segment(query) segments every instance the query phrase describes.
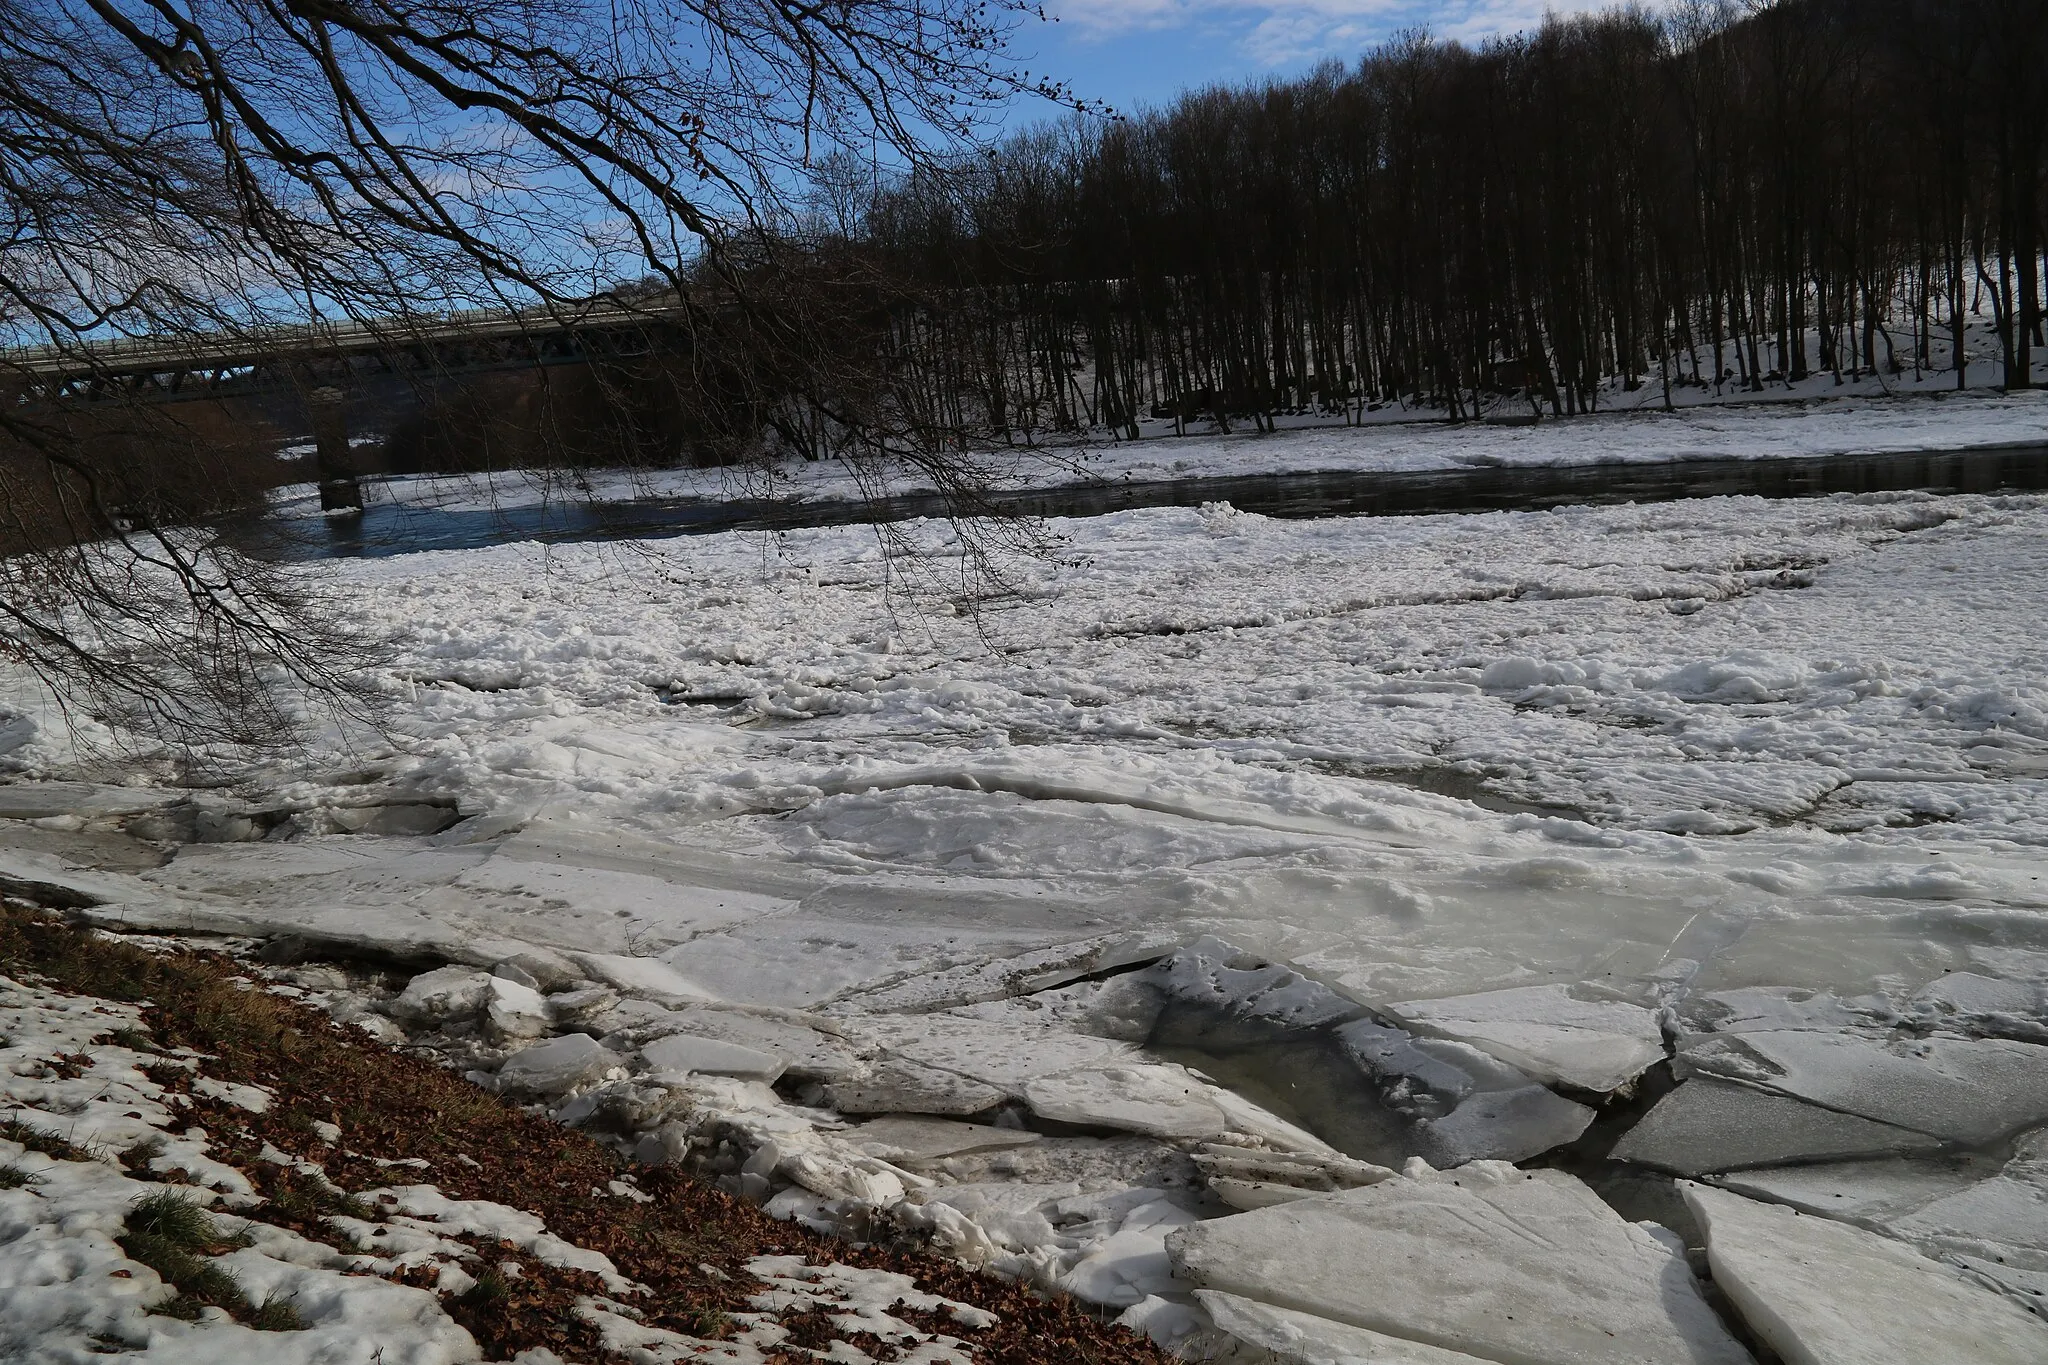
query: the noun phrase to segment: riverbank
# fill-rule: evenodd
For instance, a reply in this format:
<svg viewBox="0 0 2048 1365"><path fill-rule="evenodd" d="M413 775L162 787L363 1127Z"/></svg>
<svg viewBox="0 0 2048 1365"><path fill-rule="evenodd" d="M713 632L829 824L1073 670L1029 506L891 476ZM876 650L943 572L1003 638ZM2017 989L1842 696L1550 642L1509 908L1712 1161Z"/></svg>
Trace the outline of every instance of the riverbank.
<svg viewBox="0 0 2048 1365"><path fill-rule="evenodd" d="M998 491L1285 474L1418 474L1484 470L1923 453L2034 447L2048 442L2048 390L2009 394L1973 390L1689 407L1672 412L1629 410L1516 426L1412 420L1356 426L1292 427L1267 435L1196 430L1182 437L1162 428L1139 442L1100 440L975 452L966 460ZM547 505L656 499L855 501L935 492L931 479L909 464L850 470L834 462L794 462L756 468L394 476L365 483L366 503L453 512L510 512ZM272 510L284 519L319 516L317 490L310 484L277 489Z"/></svg>

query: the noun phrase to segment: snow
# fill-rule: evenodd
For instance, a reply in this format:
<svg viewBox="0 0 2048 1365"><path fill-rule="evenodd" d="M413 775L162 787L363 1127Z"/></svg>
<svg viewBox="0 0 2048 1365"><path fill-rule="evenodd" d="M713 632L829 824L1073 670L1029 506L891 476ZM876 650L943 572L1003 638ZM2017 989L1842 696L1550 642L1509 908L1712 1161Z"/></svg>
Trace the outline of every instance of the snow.
<svg viewBox="0 0 2048 1365"><path fill-rule="evenodd" d="M925 1365L969 1365L975 1354L965 1342L893 1316L906 1307L972 1329L995 1324L988 1311L918 1290L909 1275L782 1255L755 1258L747 1267L763 1284L730 1337L710 1342L637 1324L647 1288L621 1275L607 1256L554 1235L537 1215L493 1200L452 1198L430 1183L355 1190L373 1217L329 1216L328 1225L364 1250L345 1251L261 1220L266 1206L239 1171L209 1157L203 1131L179 1127L178 1102L141 1069L178 1064L177 1058L96 1041L140 1023L138 1008L0 978L0 1096L11 1118L33 1128L62 1116L85 1153L61 1160L0 1137L0 1164L11 1176L0 1192L0 1357L30 1365L106 1360L194 1365L468 1365L484 1356L441 1303L477 1283L478 1255L461 1237L513 1251L524 1261L586 1272L601 1279L610 1298L580 1300L575 1309L609 1345L641 1359L726 1361L762 1365L791 1334L777 1319L786 1312L824 1309L833 1333L877 1335L901 1348L896 1358ZM210 1307L190 1321L151 1312L177 1292L146 1266L127 1258L117 1240L136 1201L167 1189L196 1204L236 1210L213 1218L223 1239L241 1243L208 1258L253 1303L288 1302L300 1321L292 1330L259 1332ZM1165 1288L1163 1236L1194 1217L1151 1192L1117 1203L1126 1216L1074 1257L1077 1274ZM124 1173L115 1158L148 1140L160 1143L188 1179L219 1171L219 1192L184 1183L166 1185ZM214 1080L209 1090L232 1104L263 1096L259 1087ZM321 1166L287 1156L266 1143L259 1157L323 1178ZM385 1278L402 1269L425 1269L433 1290L408 1287ZM514 1357L525 1365L542 1365L556 1358L537 1348ZM632 1186L613 1180L611 1196L646 1201ZM323 1142L343 1137L337 1124L315 1121ZM846 1342L833 1342L824 1358L855 1359ZM425 1160L378 1160L387 1167L419 1168ZM95 1106L121 1111L116 1125Z"/></svg>
<svg viewBox="0 0 2048 1365"><path fill-rule="evenodd" d="M257 1204L246 1176L208 1155L204 1131L183 1125L164 1090L140 1070L165 1059L93 1040L140 1023L136 1008L0 979L1 1095L11 1117L104 1156L61 1161L0 1138L0 1163L26 1176L25 1184L0 1191L0 1356L29 1365L88 1359L341 1365L445 1365L482 1358L468 1334L442 1314L432 1294L349 1273L357 1259L267 1225L255 1245L219 1259L255 1302L273 1294L293 1301L306 1330L262 1334L213 1314L191 1324L147 1311L173 1293L151 1270L127 1259L114 1242L134 1201L163 1187L122 1173L113 1158L152 1138L165 1149L149 1164L157 1171L177 1169L226 1195L186 1186L186 1198L247 1208ZM257 1087L214 1082L210 1089L246 1107L263 1098ZM91 1069L73 1078L42 1076L54 1061L90 1057Z"/></svg>
<svg viewBox="0 0 2048 1365"><path fill-rule="evenodd" d="M1681 1186L1687 1203L1704 1228L1713 1274L1763 1340L1791 1365L1913 1365L1933 1359L1967 1365L2021 1365L2048 1357L2048 1324L1902 1245L1857 1228L1693 1184Z"/></svg>

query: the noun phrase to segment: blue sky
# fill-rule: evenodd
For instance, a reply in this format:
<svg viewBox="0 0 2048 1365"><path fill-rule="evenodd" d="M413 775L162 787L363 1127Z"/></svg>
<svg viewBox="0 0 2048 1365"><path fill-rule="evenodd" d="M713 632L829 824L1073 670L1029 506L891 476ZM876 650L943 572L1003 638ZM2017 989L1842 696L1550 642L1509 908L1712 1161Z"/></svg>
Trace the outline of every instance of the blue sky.
<svg viewBox="0 0 2048 1365"><path fill-rule="evenodd" d="M1347 61L1399 30L1424 26L1439 37L1472 40L1539 26L1547 9L1565 13L1608 8L1608 0L1265 0L1046 0L1047 14L1058 16L1055 25L1028 21L1016 35L1015 50L1023 67L1067 81L1080 96L1107 101L1123 111L1167 102L1177 91L1192 86L1239 82L1300 71L1329 56ZM1043 116L1045 109L1024 106L1014 112L1010 122L1021 126Z"/></svg>

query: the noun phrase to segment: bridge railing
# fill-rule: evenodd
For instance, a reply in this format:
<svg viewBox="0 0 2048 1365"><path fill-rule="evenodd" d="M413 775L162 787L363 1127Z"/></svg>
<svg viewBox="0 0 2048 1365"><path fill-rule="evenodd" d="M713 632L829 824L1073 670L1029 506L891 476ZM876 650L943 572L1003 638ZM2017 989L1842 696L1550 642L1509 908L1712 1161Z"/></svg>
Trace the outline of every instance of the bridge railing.
<svg viewBox="0 0 2048 1365"><path fill-rule="evenodd" d="M78 378L192 370L200 368L230 369L302 355L338 356L471 339L499 338L655 321L678 310L675 305L630 305L606 298L573 311L542 308L518 310L488 309L463 310L405 319L255 325L245 329L172 337L134 336L82 339L73 342L0 348L0 372L47 378Z"/></svg>

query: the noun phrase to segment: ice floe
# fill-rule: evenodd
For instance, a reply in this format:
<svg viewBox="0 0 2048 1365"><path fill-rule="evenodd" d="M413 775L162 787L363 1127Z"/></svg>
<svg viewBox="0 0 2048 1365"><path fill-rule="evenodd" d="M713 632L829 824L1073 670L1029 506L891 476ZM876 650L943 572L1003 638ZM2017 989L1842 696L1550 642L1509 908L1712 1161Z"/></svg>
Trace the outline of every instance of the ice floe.
<svg viewBox="0 0 2048 1365"><path fill-rule="evenodd" d="M1925 1133L1821 1107L1753 1087L1702 1077L1684 1082L1661 1100L1629 1130L1611 1152L1614 1159L1645 1164L1684 1175L1855 1157L1872 1157L1939 1150L1942 1141Z"/></svg>
<svg viewBox="0 0 2048 1365"><path fill-rule="evenodd" d="M1692 1184L1682 1186L1686 1202L1701 1222L1716 1283L1729 1295L1758 1336L1791 1365L1913 1365L1936 1360L1963 1365L2030 1365L2048 1356L2048 1325L2014 1304L1902 1244L1846 1224Z"/></svg>
<svg viewBox="0 0 2048 1365"><path fill-rule="evenodd" d="M1565 985L1545 985L1441 999L1392 1003L1382 1007L1383 1012L1421 1034L1467 1043L1519 1069L1537 1081L1595 1092L1609 1092L1624 1087L1665 1055L1664 1038L1655 1011L1625 1001L1574 996Z"/></svg>
<svg viewBox="0 0 2048 1365"><path fill-rule="evenodd" d="M1379 1333L1515 1365L1597 1365L1601 1362L1683 1362L1687 1365L1735 1365L1750 1358L1710 1309L1682 1254L1641 1227L1625 1221L1577 1179L1557 1171L1527 1171L1489 1161L1442 1173L1419 1165L1394 1180L1197 1224L1168 1242L1176 1266L1198 1286Z"/></svg>
<svg viewBox="0 0 2048 1365"><path fill-rule="evenodd" d="M2000 1039L1906 1038L1887 1042L1863 1037L1808 1031L1754 1031L1707 1039L1678 1054L1677 1065L1681 1073L1721 1077L1767 1088L1845 1113L1961 1143L1986 1144L2048 1121L2048 1047Z"/></svg>

